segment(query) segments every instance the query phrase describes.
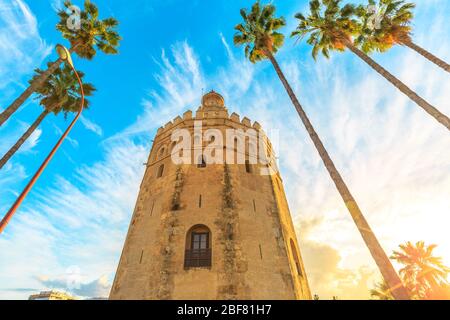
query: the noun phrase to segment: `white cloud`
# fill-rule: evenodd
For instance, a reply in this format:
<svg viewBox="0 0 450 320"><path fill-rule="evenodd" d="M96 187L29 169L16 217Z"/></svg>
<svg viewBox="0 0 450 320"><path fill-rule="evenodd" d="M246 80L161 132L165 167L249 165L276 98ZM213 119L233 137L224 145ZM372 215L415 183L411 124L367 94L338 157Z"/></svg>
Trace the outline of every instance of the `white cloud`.
<svg viewBox="0 0 450 320"><path fill-rule="evenodd" d="M91 131L100 137L103 136L103 131L101 127L97 124L83 116L81 116L80 119L81 122L86 129Z"/></svg>
<svg viewBox="0 0 450 320"><path fill-rule="evenodd" d="M9 93L14 93L10 84L15 83L20 76L32 72L35 67L50 53L51 49L40 36L36 19L27 4L20 0L0 0L0 89L7 88L2 93L3 97L0 103L6 98L10 99Z"/></svg>
<svg viewBox="0 0 450 320"><path fill-rule="evenodd" d="M71 144L74 149L78 148L79 144L79 142L77 140L70 137L70 133L65 139L66 140ZM54 123L53 126L55 130L56 136L61 137L63 134L63 130L56 125ZM66 129L67 128L63 129L66 130Z"/></svg>
<svg viewBox="0 0 450 320"><path fill-rule="evenodd" d="M160 71L153 76L158 80L159 90L154 89L148 93L149 97L145 98L142 103L144 108L143 114L139 116L136 122L122 132L110 138L112 140L121 138L125 136L145 134L151 130L163 125L187 109L192 109L194 104L198 103L198 100L205 85L205 81L199 65L199 61L192 48L191 48L186 41L174 44L171 48L169 58L163 49L160 59L154 59L154 63L160 67Z"/></svg>
<svg viewBox="0 0 450 320"><path fill-rule="evenodd" d="M9 125L9 122L0 128L0 134L2 138L2 143L0 146L0 154L3 155L9 150L26 131L30 126L30 124L22 121L17 121L17 124L15 126ZM22 146L15 154L26 153L32 151L37 145L42 134L42 129L37 128Z"/></svg>
<svg viewBox="0 0 450 320"><path fill-rule="evenodd" d="M16 197L18 196L18 191L16 187L20 182L27 178L27 174L23 165L15 163L9 162L0 170L0 188L1 192L0 203L0 212L7 212L11 204L6 200L11 198L11 196Z"/></svg>
<svg viewBox="0 0 450 320"><path fill-rule="evenodd" d="M26 141L18 152L26 152L31 150L36 147L42 134L42 129L37 128Z"/></svg>
<svg viewBox="0 0 450 320"><path fill-rule="evenodd" d="M64 8L63 1L61 0L52 0L52 4L51 5L54 11L56 11L56 12Z"/></svg>

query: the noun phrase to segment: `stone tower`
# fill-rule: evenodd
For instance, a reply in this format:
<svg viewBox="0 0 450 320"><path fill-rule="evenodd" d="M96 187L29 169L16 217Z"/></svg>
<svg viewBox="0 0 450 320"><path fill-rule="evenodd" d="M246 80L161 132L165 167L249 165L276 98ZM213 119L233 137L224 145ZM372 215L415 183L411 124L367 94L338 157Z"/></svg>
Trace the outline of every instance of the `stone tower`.
<svg viewBox="0 0 450 320"><path fill-rule="evenodd" d="M148 160L147 166L110 295L111 299L311 299L308 283L281 178L276 169L270 174L262 174L263 170L276 168L274 162L261 163L255 160L255 152L250 152L255 146L247 136L235 135L231 143L225 142L211 152L210 146L232 132L255 132L262 137L258 150L264 149L268 160L272 155L271 144L258 123L253 124L246 116L241 120L236 113L229 115L222 96L212 91L204 96L195 116L189 110L158 130ZM220 162L217 156L225 158L225 154L233 159ZM178 144L182 139L187 147L181 150ZM174 154L186 161L180 163L174 158ZM206 134L198 133L199 123ZM180 138L181 131L190 135Z"/></svg>

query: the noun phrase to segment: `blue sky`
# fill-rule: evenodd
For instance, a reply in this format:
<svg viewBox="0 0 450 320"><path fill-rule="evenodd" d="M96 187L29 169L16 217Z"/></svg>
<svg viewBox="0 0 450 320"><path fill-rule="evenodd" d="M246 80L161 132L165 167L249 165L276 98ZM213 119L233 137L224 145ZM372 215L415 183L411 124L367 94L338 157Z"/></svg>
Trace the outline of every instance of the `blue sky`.
<svg viewBox="0 0 450 320"><path fill-rule="evenodd" d="M367 290L378 277L374 264L320 161L270 64L265 62L254 66L244 60L242 49L232 46L233 26L240 21L239 8L251 6L252 1L104 1L96 1L102 17L113 16L120 21L121 44L118 56L98 55L93 62L74 57L75 64L98 89L87 110L0 239L0 298L25 298L31 293L47 288L64 289L80 296L107 296L115 271L151 143L157 128L188 109L196 110L203 91L214 89L224 95L228 109L260 122L266 129L280 129L278 149L281 168L313 292L325 297L367 298ZM446 131L350 53L334 54L330 60L320 59L315 63L306 44L289 39L278 55L279 61L324 142L386 250L391 253L401 242L423 240L440 245L437 251L450 263L450 242L446 236L450 206L450 140ZM0 110L6 107L23 89L35 68L55 59L54 45L65 42L54 28L59 1L0 0ZM50 115L23 148L0 173L0 213L6 211L69 122L62 117ZM450 80L445 73L407 48L394 48L390 53L373 57L446 114L450 114ZM450 45L441 40L450 37L450 4L444 0L418 0L414 28L416 42L446 60L450 61ZM39 114L41 108L30 99L0 130L0 153L4 153ZM274 1L280 14L287 18L286 34L295 27L294 13L306 9L307 1ZM75 287L67 285L74 276L79 280Z"/></svg>

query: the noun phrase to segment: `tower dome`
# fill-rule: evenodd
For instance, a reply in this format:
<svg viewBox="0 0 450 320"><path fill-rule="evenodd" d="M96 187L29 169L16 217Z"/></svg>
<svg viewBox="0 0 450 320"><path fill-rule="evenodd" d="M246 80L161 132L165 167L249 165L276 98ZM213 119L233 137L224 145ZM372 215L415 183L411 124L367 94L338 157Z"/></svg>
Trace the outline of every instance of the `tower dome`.
<svg viewBox="0 0 450 320"><path fill-rule="evenodd" d="M224 108L225 104L224 98L219 94L213 90L203 96L202 101L202 107L211 108Z"/></svg>

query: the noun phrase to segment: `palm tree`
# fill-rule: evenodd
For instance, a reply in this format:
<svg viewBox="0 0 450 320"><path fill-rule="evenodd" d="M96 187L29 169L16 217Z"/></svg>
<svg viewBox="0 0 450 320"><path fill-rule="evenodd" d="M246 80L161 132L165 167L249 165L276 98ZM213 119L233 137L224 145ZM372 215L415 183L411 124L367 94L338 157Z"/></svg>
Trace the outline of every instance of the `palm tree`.
<svg viewBox="0 0 450 320"><path fill-rule="evenodd" d="M5 165L37 128L49 113L53 113L56 115L63 111L65 118L69 112L78 112L81 98L79 94L80 90L78 81L73 71L69 66L65 65L63 68L59 68L47 78L43 86L39 87L37 92L38 94L37 98L40 99L40 104L44 109L38 117L22 136L17 141L14 145L0 160L0 170ZM86 96L91 96L96 89L92 84L84 83L83 88ZM45 71L37 69L36 73L31 82L42 75ZM84 108L89 108L89 101L85 100ZM83 73L78 71L80 78L84 77Z"/></svg>
<svg viewBox="0 0 450 320"><path fill-rule="evenodd" d="M423 299L429 296L433 296L433 292L449 286L447 279L447 277L450 272L450 268L446 267L442 262L442 258L433 255L433 251L436 247L436 245L427 245L422 241L418 241L415 245L410 242L399 246L401 250L397 251L394 251L390 259L393 259L404 266L400 271L400 274L406 286L413 296L419 299Z"/></svg>
<svg viewBox="0 0 450 320"><path fill-rule="evenodd" d="M310 14L306 17L300 13L295 16L299 21L298 26L291 36L296 36L302 38L309 35L307 43L313 46L312 53L315 60L320 52L328 59L330 51L345 51L347 48L365 62L408 97L450 131L450 119L408 87L402 82L377 63L361 50L357 46L353 41L353 36L358 35L361 28L358 22L352 18L357 9L352 5L348 4L342 7L340 6L341 0L310 0Z"/></svg>
<svg viewBox="0 0 450 320"><path fill-rule="evenodd" d="M61 32L62 36L70 42L71 46L69 52L77 54L80 58L84 58L90 60L94 58L98 49L106 54L118 54L117 47L121 38L116 30L118 26L118 21L113 18L99 19L99 15L98 8L89 0L85 0L84 7L80 14L81 20L81 24L79 29L70 29L67 23L70 16L66 9L58 11L60 20L56 26L56 29ZM29 86L15 101L0 114L0 126L4 124L13 113L35 92L41 87L49 76L58 69L63 60L59 59L54 62L48 64L48 69L40 74L38 77L34 77ZM71 1L65 1L64 5L68 10L72 5Z"/></svg>
<svg viewBox="0 0 450 320"><path fill-rule="evenodd" d="M249 60L253 63L266 59L270 60L274 67L293 104L301 119L323 162L339 192L356 225L376 262L381 272L392 288L396 288L392 291L398 299L408 299L408 296L389 260L375 236L339 172L338 171L309 119L284 75L274 55L284 43L284 35L276 31L285 26L285 22L284 18L278 18L274 16L276 8L272 5L266 5L261 8L258 0L253 6L249 13L243 8L240 12L245 23L238 24L235 28L237 32L234 37L235 45L245 45L245 53Z"/></svg>
<svg viewBox="0 0 450 320"><path fill-rule="evenodd" d="M383 280L375 285L375 288L370 290L370 294L373 299L378 300L394 300L394 298L391 293L389 285Z"/></svg>
<svg viewBox="0 0 450 320"><path fill-rule="evenodd" d="M450 73L450 65L413 42L412 37L412 32L411 23L414 16L413 11L415 7L415 3L406 3L402 0L379 0L378 7L380 15L377 26L373 25L374 12L367 6L361 5L357 7L357 14L361 21L361 34L356 38L355 43L359 45L365 53L370 53L374 51L384 52L390 49L395 45L404 45L415 51L444 70ZM369 4L373 9L376 4L375 0L369 0Z"/></svg>

